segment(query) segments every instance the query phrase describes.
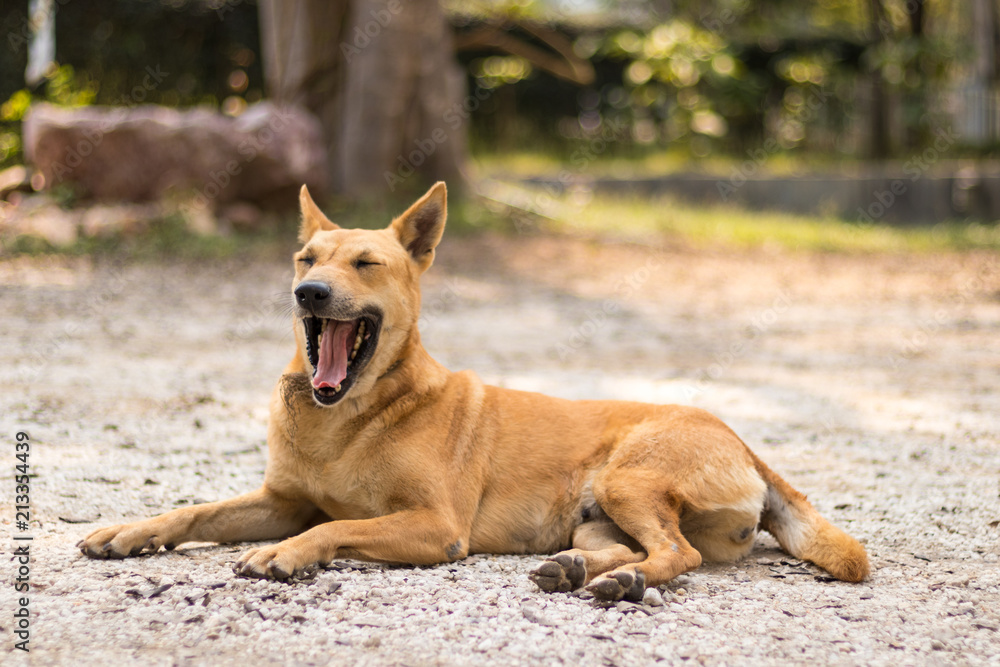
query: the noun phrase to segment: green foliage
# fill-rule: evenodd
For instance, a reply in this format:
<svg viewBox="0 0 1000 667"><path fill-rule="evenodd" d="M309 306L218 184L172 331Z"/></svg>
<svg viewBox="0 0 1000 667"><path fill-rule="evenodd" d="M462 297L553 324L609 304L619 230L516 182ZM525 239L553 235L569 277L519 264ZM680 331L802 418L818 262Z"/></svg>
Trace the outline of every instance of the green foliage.
<svg viewBox="0 0 1000 667"><path fill-rule="evenodd" d="M77 107L89 105L93 103L100 86L86 72L77 73L71 65L52 66L45 78L44 94L40 96L34 95L27 89L21 89L12 94L0 107L0 169L22 161L21 122L31 104L36 101L44 101L62 106Z"/></svg>
<svg viewBox="0 0 1000 667"><path fill-rule="evenodd" d="M31 102L31 95L28 90L22 89L13 94L0 108L0 120L7 122L19 121L22 120Z"/></svg>
<svg viewBox="0 0 1000 667"><path fill-rule="evenodd" d="M823 141L820 134L835 134L844 130L856 95L857 73L852 71L831 51L815 51L803 53L788 53L774 59L774 73L781 83L779 103L773 106L765 130L765 135L775 139L782 148L790 149L802 146L809 148L830 149L837 141Z"/></svg>
<svg viewBox="0 0 1000 667"><path fill-rule="evenodd" d="M480 87L488 90L497 88L504 85L514 84L529 77L532 72L532 65L523 58L516 56L490 56L474 61L472 65L473 73Z"/></svg>
<svg viewBox="0 0 1000 667"><path fill-rule="evenodd" d="M100 87L90 76L87 72L76 73L73 67L69 65L56 66L46 77L46 101L62 106L73 107L87 106L93 103Z"/></svg>
<svg viewBox="0 0 1000 667"><path fill-rule="evenodd" d="M887 89L900 95L902 100L904 122L911 135L911 145L918 146L930 136L932 126L942 124L941 116L930 102L930 96L944 88L950 76L958 73L958 66L972 55L969 45L949 37L933 35L919 37L904 35L894 39L882 41L868 48L864 54L863 63L868 70L878 75Z"/></svg>
<svg viewBox="0 0 1000 667"><path fill-rule="evenodd" d="M696 154L706 155L711 149L709 142L725 139L730 131L730 123L754 113L753 105L762 90L756 78L719 35L682 20L672 20L643 33L630 29L611 34L601 52L605 57L627 61L624 73L625 96L613 91L609 101L631 125L633 138L640 143L685 143Z"/></svg>
<svg viewBox="0 0 1000 667"><path fill-rule="evenodd" d="M604 3L619 23L593 22L587 7L564 12L570 2L513 1L495 4L493 11L482 7L487 2L454 2L450 4L477 7L480 20L506 26L523 19L549 23L573 38L575 56L590 59L598 75L592 86L573 89L536 69L529 77L507 82L508 93L487 101L472 123L474 148L549 150L563 157L608 128L623 128L611 153L641 155L650 150L683 150L688 156L737 155L773 142L781 152L809 152L830 157L900 157L924 149L934 130L954 122L946 111L957 88L972 81L971 10L967 4L938 0L818 0L803 3L798 0L675 0L669 3L630 3L639 12L633 21L614 13L621 3ZM492 123L497 129L493 138L476 134ZM473 62L470 80L483 83ZM534 111L543 107L548 118Z"/></svg>
<svg viewBox="0 0 1000 667"><path fill-rule="evenodd" d="M649 198L628 198L597 195L584 206L574 206L567 198L552 228L562 231L582 231L631 235L664 234L698 244L749 248L773 246L795 250L854 253L862 252L928 252L982 250L1000 251L1000 226L956 221L932 226L908 228L854 223L835 218L770 212L752 212L728 206L697 206L683 203L669 197Z"/></svg>
<svg viewBox="0 0 1000 667"><path fill-rule="evenodd" d="M22 144L21 140L20 123L31 102L31 94L26 90L19 90L0 106L0 170L21 161L21 152Z"/></svg>

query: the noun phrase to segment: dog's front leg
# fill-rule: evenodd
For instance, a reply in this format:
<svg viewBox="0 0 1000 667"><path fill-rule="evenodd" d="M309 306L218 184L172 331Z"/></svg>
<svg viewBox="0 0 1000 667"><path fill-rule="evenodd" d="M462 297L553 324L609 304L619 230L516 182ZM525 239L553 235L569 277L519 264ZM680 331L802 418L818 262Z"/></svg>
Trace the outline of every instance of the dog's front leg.
<svg viewBox="0 0 1000 667"><path fill-rule="evenodd" d="M157 551L161 545L171 550L176 545L190 541L232 542L281 538L299 532L319 511L310 502L281 497L264 486L259 489L228 500L185 507L145 520L103 528L92 532L76 545L86 555L93 558L123 558L137 555L144 551Z"/></svg>
<svg viewBox="0 0 1000 667"><path fill-rule="evenodd" d="M241 556L234 566L234 572L251 577L285 579L313 565L326 565L336 557L349 557L377 561L424 565L436 564L464 558L468 552L468 539L451 519L434 510L423 509L403 511L371 519L330 521L277 544L250 550Z"/></svg>

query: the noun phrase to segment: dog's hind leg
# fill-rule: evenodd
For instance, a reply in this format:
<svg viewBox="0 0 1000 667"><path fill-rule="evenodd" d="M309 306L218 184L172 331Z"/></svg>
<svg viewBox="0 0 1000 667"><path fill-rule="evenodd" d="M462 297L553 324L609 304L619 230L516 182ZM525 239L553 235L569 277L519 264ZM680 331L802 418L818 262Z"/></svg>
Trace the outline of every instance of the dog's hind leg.
<svg viewBox="0 0 1000 667"><path fill-rule="evenodd" d="M680 530L680 501L668 492L664 492L662 476L658 472L632 469L625 473L619 470L617 475L604 475L595 486L595 497L604 511L623 531L635 538L645 551L646 558L621 564L595 577L586 587L598 599L640 601L647 586L657 586L701 565L702 555L685 539Z"/></svg>
<svg viewBox="0 0 1000 667"><path fill-rule="evenodd" d="M626 564L641 562L647 558L647 554L638 543L607 518L580 524L573 533L572 549L556 554L531 573L531 578L541 590L548 592L567 592L580 588L600 574Z"/></svg>

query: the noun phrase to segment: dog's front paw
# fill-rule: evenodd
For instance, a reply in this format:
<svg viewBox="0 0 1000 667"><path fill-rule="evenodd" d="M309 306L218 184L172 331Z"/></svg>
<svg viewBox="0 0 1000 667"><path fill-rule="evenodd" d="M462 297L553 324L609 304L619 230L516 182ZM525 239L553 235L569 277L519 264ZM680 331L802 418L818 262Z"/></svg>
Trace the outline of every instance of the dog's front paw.
<svg viewBox="0 0 1000 667"><path fill-rule="evenodd" d="M317 558L311 557L293 544L289 544L292 540L287 540L276 545L271 545L249 550L240 556L233 566L233 570L236 575L253 578L273 579L281 581L287 580L321 565Z"/></svg>
<svg viewBox="0 0 1000 667"><path fill-rule="evenodd" d="M95 530L75 545L85 556L98 559L121 559L145 552L156 552L162 546L169 550L175 545L165 540L163 536L157 534L155 525L142 521L129 524L118 525Z"/></svg>
<svg viewBox="0 0 1000 667"><path fill-rule="evenodd" d="M586 576L586 570L584 558L578 555L574 557L567 553L560 553L546 561L529 575L533 582L544 592L570 592L583 586Z"/></svg>
<svg viewBox="0 0 1000 667"><path fill-rule="evenodd" d="M605 601L618 601L623 599L633 602L638 602L642 600L645 589L645 578L641 571L621 570L615 570L601 575L597 577L587 585L586 589L594 595L597 599Z"/></svg>

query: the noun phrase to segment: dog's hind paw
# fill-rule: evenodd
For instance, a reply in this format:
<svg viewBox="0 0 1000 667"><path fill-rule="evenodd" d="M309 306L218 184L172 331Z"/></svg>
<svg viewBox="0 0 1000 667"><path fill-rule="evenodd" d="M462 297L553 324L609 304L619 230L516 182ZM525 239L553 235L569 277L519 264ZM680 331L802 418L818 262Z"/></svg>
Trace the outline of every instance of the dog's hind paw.
<svg viewBox="0 0 1000 667"><path fill-rule="evenodd" d="M543 592L570 592L583 586L586 576L585 562L582 556L572 556L564 553L557 555L546 561L529 575L532 580Z"/></svg>
<svg viewBox="0 0 1000 667"><path fill-rule="evenodd" d="M645 578L641 571L617 570L596 577L586 588L591 593L599 600L608 601L618 601L622 599L633 602L641 602L645 589Z"/></svg>

